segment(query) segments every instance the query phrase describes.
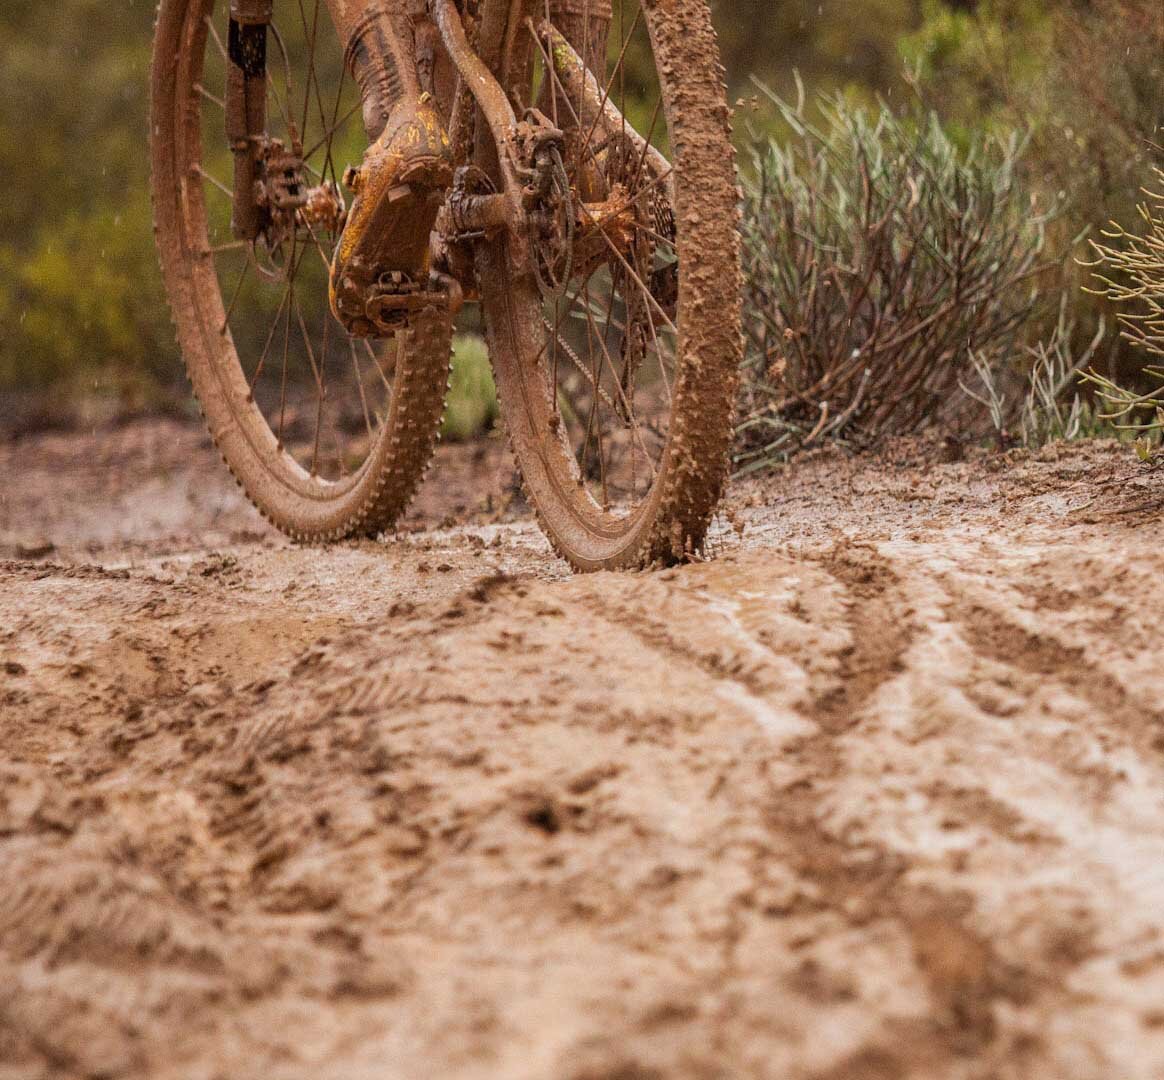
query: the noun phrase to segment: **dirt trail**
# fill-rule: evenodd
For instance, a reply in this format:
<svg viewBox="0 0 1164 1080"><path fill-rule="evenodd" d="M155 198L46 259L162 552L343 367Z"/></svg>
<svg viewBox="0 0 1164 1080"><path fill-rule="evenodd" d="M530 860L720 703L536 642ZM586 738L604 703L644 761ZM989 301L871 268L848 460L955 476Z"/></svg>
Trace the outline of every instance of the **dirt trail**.
<svg viewBox="0 0 1164 1080"><path fill-rule="evenodd" d="M1164 660L1159 637L1160 485L1154 477L1117 489L1098 485L1132 470L1123 452L1099 445L944 465L920 447L876 463L820 457L765 485L737 489L712 562L654 574L570 578L506 498L508 469L494 450L445 461L459 486L431 488L414 522L466 516L469 523L325 552L295 548L270 535L232 489L196 433L155 423L101 439L38 439L0 448L7 486L0 512L0 1077L279 1078L447 1077L507 1080L655 1080L659 1078L1160 1080L1164 1067Z"/></svg>

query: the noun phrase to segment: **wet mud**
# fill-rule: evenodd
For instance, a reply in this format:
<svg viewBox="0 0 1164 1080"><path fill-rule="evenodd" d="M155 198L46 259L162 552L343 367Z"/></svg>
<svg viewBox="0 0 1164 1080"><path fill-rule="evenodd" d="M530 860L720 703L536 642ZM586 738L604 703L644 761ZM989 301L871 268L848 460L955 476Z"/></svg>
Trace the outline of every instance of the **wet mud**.
<svg viewBox="0 0 1164 1080"><path fill-rule="evenodd" d="M766 482L733 488L707 562L656 573L570 577L523 510L500 446L445 450L402 534L325 550L292 546L262 524L195 430L152 422L104 436L43 436L0 447L6 477L0 529L0 1078L278 1078L439 1077L589 1080L665 1078L1158 1080L1164 1071L1164 666L1159 642L1160 482L1102 443L945 464L919 443L864 461L821 454Z"/></svg>

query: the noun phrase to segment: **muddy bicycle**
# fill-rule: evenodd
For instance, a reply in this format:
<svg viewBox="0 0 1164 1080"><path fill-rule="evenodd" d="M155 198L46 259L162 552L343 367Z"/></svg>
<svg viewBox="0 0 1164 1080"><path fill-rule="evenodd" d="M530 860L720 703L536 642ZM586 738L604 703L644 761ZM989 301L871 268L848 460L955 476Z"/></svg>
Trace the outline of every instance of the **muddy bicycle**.
<svg viewBox="0 0 1164 1080"><path fill-rule="evenodd" d="M505 426L529 500L554 548L578 570L633 567L681 559L699 549L725 482L741 344L736 188L722 68L705 0L406 0L407 27L391 41L366 33L355 49L340 0L238 0L216 12L214 0L161 0L153 55L151 129L155 226L165 282L191 382L216 444L248 496L275 526L301 541L329 541L391 529L429 468L442 419L455 321L479 311ZM369 107L371 84L399 91L403 72L435 120L438 165L423 185L408 178L376 196L420 253L405 270L340 258L371 181L350 163L367 160L385 118ZM366 232L384 219L368 212Z"/></svg>

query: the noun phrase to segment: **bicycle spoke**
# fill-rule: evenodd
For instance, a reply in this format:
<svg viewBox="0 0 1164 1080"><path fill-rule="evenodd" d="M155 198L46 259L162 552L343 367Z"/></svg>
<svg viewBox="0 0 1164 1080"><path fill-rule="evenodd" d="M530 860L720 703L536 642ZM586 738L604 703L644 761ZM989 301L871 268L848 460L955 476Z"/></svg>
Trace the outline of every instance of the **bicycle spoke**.
<svg viewBox="0 0 1164 1080"><path fill-rule="evenodd" d="M288 303L285 310L284 325L284 336L282 356L282 367L277 442L280 449L284 449L284 436L286 413L288 381L288 367L291 319L291 311L294 300L294 283L292 279L288 287Z"/></svg>
<svg viewBox="0 0 1164 1080"><path fill-rule="evenodd" d="M570 345L558 336L558 344L562 353L593 389L612 410L616 407L607 393L594 382L593 373L589 370ZM547 319L543 321L543 328L553 337L554 332Z"/></svg>
<svg viewBox="0 0 1164 1080"><path fill-rule="evenodd" d="M282 98L275 85L273 78L268 71L267 82L270 95L274 100L279 113L287 130L288 136L292 146L295 144L297 136L295 125ZM288 96L291 90L288 86Z"/></svg>
<svg viewBox="0 0 1164 1080"><path fill-rule="evenodd" d="M630 185L632 190L636 190L636 185L641 177L652 146L657 124L660 117L663 103L661 96L657 100L649 127L644 142L634 179Z"/></svg>
<svg viewBox="0 0 1164 1080"><path fill-rule="evenodd" d="M211 37L221 57L226 63L230 63L228 52L219 35L214 23L212 16L208 15L204 17L204 22L208 29Z"/></svg>
<svg viewBox="0 0 1164 1080"><path fill-rule="evenodd" d="M674 250L674 245L673 241L663 236L648 226L636 221L628 222L632 228L659 243L667 246Z"/></svg>
<svg viewBox="0 0 1164 1080"><path fill-rule="evenodd" d="M636 283L649 304L654 307L660 316L672 331L678 334L678 329L670 318L662 308L649 289L643 282L641 278L610 239L607 233L595 224L611 252ZM584 213L594 221L588 211L583 207Z"/></svg>
<svg viewBox="0 0 1164 1080"><path fill-rule="evenodd" d="M558 108L557 91L558 80L552 60L544 55L546 50L542 49L543 59L546 64L546 77L549 84L551 104L551 119L555 127L560 128ZM550 0L545 0L544 7L545 24L549 25L551 20L551 13ZM539 41L535 31L533 35L535 41Z"/></svg>
<svg viewBox="0 0 1164 1080"><path fill-rule="evenodd" d="M308 117L313 88L321 129L326 130L328 125L323 102L323 93L319 85L316 61L316 49L318 38L320 14L320 0L313 0L313 11L310 30L307 25L306 13L301 0L297 1L304 30L308 38L308 71L305 80L304 103L302 131L305 138L308 126ZM339 84L342 91L342 78Z"/></svg>
<svg viewBox="0 0 1164 1080"><path fill-rule="evenodd" d="M390 393L392 390L392 384L384 370L380 358L370 343L365 338L364 343L365 349L377 370L385 389Z"/></svg>
<svg viewBox="0 0 1164 1080"><path fill-rule="evenodd" d="M603 510L609 510L610 506L609 489L607 477L608 469L606 447L600 443L599 450L600 476ZM608 308L613 308L614 293L612 288ZM599 339L600 345L605 353L605 331L603 337ZM588 289L586 294L587 310L591 307ZM600 368L598 381L601 385L601 370ZM605 399L609 403L609 396ZM601 428L599 434L601 440Z"/></svg>
<svg viewBox="0 0 1164 1080"><path fill-rule="evenodd" d="M572 310L585 286L597 271L596 267L576 289L574 296L563 310L557 321L552 328L552 334L556 339L566 318ZM541 360L550 345L548 338L531 361L535 364Z"/></svg>
<svg viewBox="0 0 1164 1080"><path fill-rule="evenodd" d="M310 366L317 390L322 393L323 387L322 376L316 360L315 352L311 344L311 339L306 328L306 324L301 307L297 300L294 305L297 323L301 332Z"/></svg>
<svg viewBox="0 0 1164 1080"><path fill-rule="evenodd" d="M649 462L649 455L642 444L641 434L634 411L627 399L616 369L603 338L598 337L602 355L611 373L620 399L632 425L632 430ZM593 336L598 336L593 326L593 320L591 316L590 321L590 329Z"/></svg>
<svg viewBox="0 0 1164 1080"><path fill-rule="evenodd" d="M591 127L586 136L584 143L590 142L599 123L605 114L605 110L614 81L621 70L625 61L625 57L634 33L641 19L643 9L639 8L636 13L635 19L629 32L623 35L620 52L613 71L603 93L600 104ZM620 5L620 20L622 10Z"/></svg>
<svg viewBox="0 0 1164 1080"><path fill-rule="evenodd" d="M328 340L327 334L329 325L325 317L323 348L319 358L316 421L312 454L311 475L316 477L318 470L318 461L324 405L326 397L326 363ZM305 336L309 357L313 352L310 342ZM303 326L302 315L300 315L301 326Z"/></svg>
<svg viewBox="0 0 1164 1080"><path fill-rule="evenodd" d="M601 372L593 350L592 334L587 333L587 350L590 363L590 378L595 390L591 403L579 466L581 480L585 481L587 455L596 423L599 425L597 448L600 476L603 494L603 507L607 509L608 503L606 496L604 449L598 412L598 406L600 399L600 386ZM588 292L585 298L589 307Z"/></svg>
<svg viewBox="0 0 1164 1080"><path fill-rule="evenodd" d="M226 309L223 321L220 330L220 335L225 335L228 330L231 317L240 298L247 274L251 267L252 263L248 260L245 264L241 272L230 303Z"/></svg>
<svg viewBox="0 0 1164 1080"><path fill-rule="evenodd" d="M314 43L315 31L318 25L319 1L315 0L312 25L308 26L308 20L303 4L303 0L297 0L297 4L301 23L307 42L307 61L308 67L307 74L304 80L304 98L302 114L301 131L306 134L310 106L313 74L314 70Z"/></svg>
<svg viewBox="0 0 1164 1080"><path fill-rule="evenodd" d="M362 108L362 104L357 101L338 122L333 122L332 126L328 127L325 134L314 143L304 154L305 159L311 158L323 148L329 146L335 134L345 126ZM342 87L337 99L336 114L342 101Z"/></svg>
<svg viewBox="0 0 1164 1080"><path fill-rule="evenodd" d="M331 125L324 124L325 132L323 138L326 148L324 172L326 176L329 170L333 181L338 189L339 181L332 152L335 134L339 127L346 126L348 121L363 104L358 99L356 106L345 114L343 121L338 120L344 92L346 77L346 68L337 83L335 102L332 111Z"/></svg>
<svg viewBox="0 0 1164 1080"><path fill-rule="evenodd" d="M358 356L354 341L349 336L348 343L350 356L357 382L362 410L369 439L373 438L373 431L367 399L363 383L363 379L359 363Z"/></svg>
<svg viewBox="0 0 1164 1080"><path fill-rule="evenodd" d="M205 248L201 252L202 256L212 258L235 251L244 250L249 250L251 246L249 241L241 240L243 241L235 241Z"/></svg>
<svg viewBox="0 0 1164 1080"><path fill-rule="evenodd" d="M233 190L221 181L216 178L200 165L195 165L192 170L208 182L233 202L234 196Z"/></svg>
<svg viewBox="0 0 1164 1080"><path fill-rule="evenodd" d="M655 350L655 354L659 364L660 374L663 380L668 407L672 405L672 395L671 380L667 373L664 354L659 341L653 318L648 310L646 314Z"/></svg>
<svg viewBox="0 0 1164 1080"><path fill-rule="evenodd" d="M621 134L625 139L626 131L626 105L625 66L621 62L617 67L619 80L620 98ZM618 8L619 16L620 37L625 41L629 39L624 33L624 6L620 3Z"/></svg>
<svg viewBox="0 0 1164 1080"><path fill-rule="evenodd" d="M556 390L558 385L559 369L559 354L557 336L557 327L553 333L551 366L552 364L551 387ZM555 305L556 327L561 324L560 298L555 298L554 305ZM553 395L553 410L555 417L560 415L560 402L556 391Z"/></svg>
<svg viewBox="0 0 1164 1080"><path fill-rule="evenodd" d="M320 256L325 272L330 274L331 264L331 260L318 238L314 230L309 224L305 223L305 226L313 244L314 248Z"/></svg>
<svg viewBox="0 0 1164 1080"><path fill-rule="evenodd" d="M272 323L258 363L249 383L251 398L253 400L255 386L262 371L277 329L282 314L287 301L287 291L285 290L278 309Z"/></svg>
<svg viewBox="0 0 1164 1080"><path fill-rule="evenodd" d="M643 196L666 183L673 174L673 170L669 169L657 177L646 183L641 187L632 191L630 195L612 212L608 212L609 216L618 217L636 205Z"/></svg>
<svg viewBox="0 0 1164 1080"><path fill-rule="evenodd" d="M210 92L202 83L195 83L195 90L204 98L217 106L224 112L226 108L224 100Z"/></svg>

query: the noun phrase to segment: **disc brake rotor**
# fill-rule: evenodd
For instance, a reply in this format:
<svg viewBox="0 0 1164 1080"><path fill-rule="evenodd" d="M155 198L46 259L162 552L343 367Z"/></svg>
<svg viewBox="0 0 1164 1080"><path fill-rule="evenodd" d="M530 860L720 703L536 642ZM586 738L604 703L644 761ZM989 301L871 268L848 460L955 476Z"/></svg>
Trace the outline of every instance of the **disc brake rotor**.
<svg viewBox="0 0 1164 1080"><path fill-rule="evenodd" d="M574 247L576 226L574 201L569 178L559 150L554 146L545 150L539 165L539 183L544 189L527 218L531 248L534 254L533 265L542 298L550 302L563 296L573 275L575 258Z"/></svg>
<svg viewBox="0 0 1164 1080"><path fill-rule="evenodd" d="M614 134L594 154L612 202L617 205L615 227L621 238L619 257L608 249L608 263L616 292L622 296L626 307L619 376L623 391L616 403L624 421L628 419L622 402L633 400L635 379L649 353L655 333L653 306L633 278L639 278L661 310L673 319L678 293L677 263L664 261L668 244L673 252L676 233L673 211L665 191L658 185L651 185L645 196L629 197L625 193L641 190L643 173L647 164L641 151L630 138Z"/></svg>

